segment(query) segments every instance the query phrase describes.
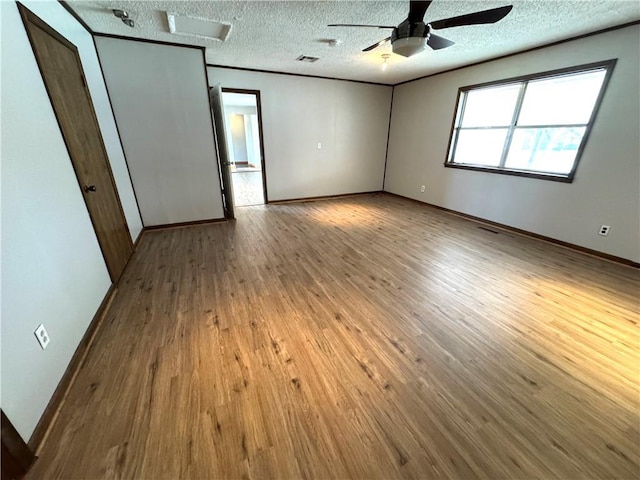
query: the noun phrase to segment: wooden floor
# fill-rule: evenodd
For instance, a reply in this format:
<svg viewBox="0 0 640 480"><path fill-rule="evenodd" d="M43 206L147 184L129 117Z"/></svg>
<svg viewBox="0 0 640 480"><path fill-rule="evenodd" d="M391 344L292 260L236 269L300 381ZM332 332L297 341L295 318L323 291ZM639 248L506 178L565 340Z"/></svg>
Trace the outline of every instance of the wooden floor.
<svg viewBox="0 0 640 480"><path fill-rule="evenodd" d="M639 271L528 238L484 230L476 223L390 195L375 194L328 201L243 208L236 222L172 229L145 233L88 356L28 479L123 478L169 479L302 478L397 478L512 479L639 478L639 441Z"/></svg>

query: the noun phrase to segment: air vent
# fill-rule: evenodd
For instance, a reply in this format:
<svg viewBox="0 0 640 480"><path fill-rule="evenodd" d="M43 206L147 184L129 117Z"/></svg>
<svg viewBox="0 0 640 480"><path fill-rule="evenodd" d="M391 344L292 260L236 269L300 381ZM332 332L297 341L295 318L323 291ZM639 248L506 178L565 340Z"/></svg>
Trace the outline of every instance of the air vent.
<svg viewBox="0 0 640 480"><path fill-rule="evenodd" d="M226 40L230 32L231 28L230 24L218 22L210 19L184 16L167 13L167 17L170 33L200 37L222 41Z"/></svg>
<svg viewBox="0 0 640 480"><path fill-rule="evenodd" d="M296 59L298 61L310 63L316 62L320 58L309 56L302 55Z"/></svg>

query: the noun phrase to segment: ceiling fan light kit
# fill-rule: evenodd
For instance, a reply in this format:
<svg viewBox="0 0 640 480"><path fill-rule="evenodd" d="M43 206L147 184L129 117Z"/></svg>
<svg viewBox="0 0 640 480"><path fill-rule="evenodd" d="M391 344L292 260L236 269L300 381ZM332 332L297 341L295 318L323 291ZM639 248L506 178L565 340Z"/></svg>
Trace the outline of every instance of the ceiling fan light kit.
<svg viewBox="0 0 640 480"><path fill-rule="evenodd" d="M391 41L393 53L406 57L410 57L421 52L426 48L430 31L429 27L422 22L413 23L408 20L406 20L394 29L391 36Z"/></svg>
<svg viewBox="0 0 640 480"><path fill-rule="evenodd" d="M424 51L427 45L427 37L407 37L401 38L392 41L392 49L393 53L406 57L410 57Z"/></svg>
<svg viewBox="0 0 640 480"><path fill-rule="evenodd" d="M356 27L363 27L384 29L389 28L393 29L390 36L364 49L363 52L368 52L390 41L393 53L406 57L410 57L424 51L428 45L432 50L438 50L453 46L454 42L433 33L433 29L441 29L464 26L496 23L510 13L513 7L512 5L492 9L449 18L427 23L424 22L424 17L427 10L432 1L426 1L410 0L408 17L396 27L379 25L337 24L332 24L327 26Z"/></svg>

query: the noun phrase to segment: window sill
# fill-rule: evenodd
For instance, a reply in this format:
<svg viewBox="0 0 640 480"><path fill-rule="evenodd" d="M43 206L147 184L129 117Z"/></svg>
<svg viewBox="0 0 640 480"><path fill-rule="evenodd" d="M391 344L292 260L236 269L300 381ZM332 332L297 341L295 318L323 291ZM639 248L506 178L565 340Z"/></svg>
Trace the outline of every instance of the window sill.
<svg viewBox="0 0 640 480"><path fill-rule="evenodd" d="M573 172L567 175L544 173L530 172L528 171L489 167L464 164L459 164L447 162L443 165L447 168L452 168L476 171L500 174L505 175L524 177L567 183L572 183L573 179Z"/></svg>

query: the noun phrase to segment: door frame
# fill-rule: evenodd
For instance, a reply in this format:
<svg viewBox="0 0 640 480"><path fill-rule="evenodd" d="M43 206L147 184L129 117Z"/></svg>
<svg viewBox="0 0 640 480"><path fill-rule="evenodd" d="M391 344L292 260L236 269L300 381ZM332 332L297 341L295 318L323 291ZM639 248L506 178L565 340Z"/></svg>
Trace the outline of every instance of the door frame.
<svg viewBox="0 0 640 480"><path fill-rule="evenodd" d="M264 204L269 204L267 185L266 166L266 161L264 149L264 140L263 127L262 114L260 90L230 88L222 87L221 89L222 93L234 93L254 95L256 98L256 103L258 126L260 145L260 150L262 166L261 170L263 187L264 197L265 201Z"/></svg>
<svg viewBox="0 0 640 480"><path fill-rule="evenodd" d="M112 283L117 283L125 268L117 274L113 272L104 250L96 225L96 220L87 202L87 197L83 194L81 182L75 164L71 155L71 151L57 111L55 107L42 65L35 50L34 42L27 23L30 23L41 29L71 50L75 56L84 84L84 89L97 129L99 139L105 160L107 172L115 194L116 202L126 230L131 252L133 253L133 241L113 174L111 165L95 110L95 105L88 87L82 62L76 45L71 42L20 2L16 2L39 72L52 109L72 167L87 211L102 255Z"/></svg>

